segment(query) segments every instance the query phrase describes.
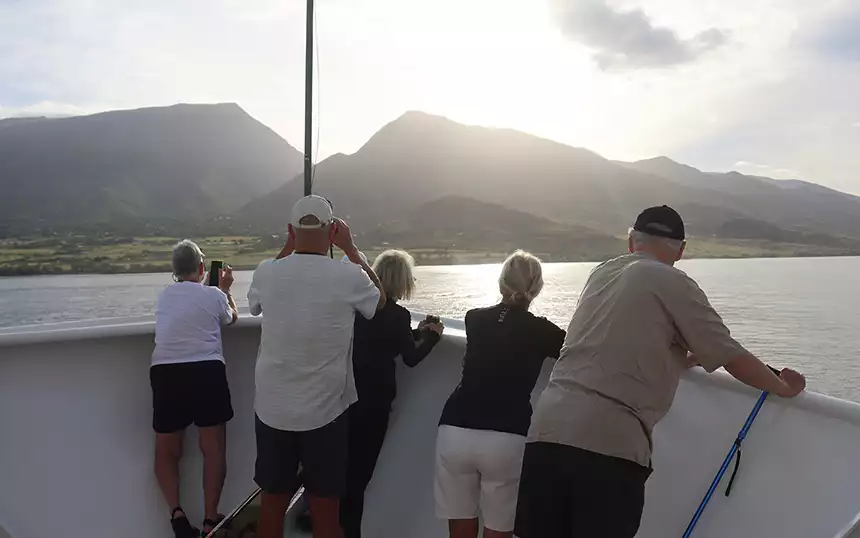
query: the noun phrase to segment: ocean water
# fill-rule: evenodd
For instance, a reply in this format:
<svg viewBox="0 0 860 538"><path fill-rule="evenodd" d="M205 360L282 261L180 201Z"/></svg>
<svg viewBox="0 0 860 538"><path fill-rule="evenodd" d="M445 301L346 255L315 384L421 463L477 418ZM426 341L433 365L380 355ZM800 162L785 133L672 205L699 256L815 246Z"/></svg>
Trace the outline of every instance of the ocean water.
<svg viewBox="0 0 860 538"><path fill-rule="evenodd" d="M857 336L860 325L860 258L809 258L804 259L696 260L680 262L679 267L695 278L732 330L734 336L748 348L775 367L791 366L807 374L809 389L860 402L860 340ZM139 275L74 275L0 278L0 327L152 314L158 292L172 281L169 274ZM459 319L470 308L491 305L498 299L497 283L500 265L417 267L418 295L406 305L413 310ZM545 264L545 288L532 310L566 328L581 289L594 263ZM245 298L251 277L251 272L237 272L234 293L241 308L248 306Z"/></svg>

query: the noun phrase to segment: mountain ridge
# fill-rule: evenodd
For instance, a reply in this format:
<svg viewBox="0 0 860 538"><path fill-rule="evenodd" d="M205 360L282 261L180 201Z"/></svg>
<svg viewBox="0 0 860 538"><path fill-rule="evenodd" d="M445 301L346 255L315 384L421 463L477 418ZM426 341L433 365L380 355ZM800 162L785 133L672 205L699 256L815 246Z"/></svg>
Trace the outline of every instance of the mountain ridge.
<svg viewBox="0 0 860 538"><path fill-rule="evenodd" d="M181 104L172 106L106 112L84 116L13 121L0 128L0 184L6 195L0 199L0 227L13 231L113 227L134 228L144 226L151 221L175 222L199 219L232 212L252 199L265 194L295 175L301 168L301 154L268 127L256 121L237 104L208 105Z"/></svg>
<svg viewBox="0 0 860 538"><path fill-rule="evenodd" d="M732 206L749 218L765 221L784 228L795 231L855 236L860 232L860 197L800 180L782 180L759 176L752 176L733 171L725 173L703 172L695 168L664 158L658 158L621 164L640 171L660 175L680 185L704 189L716 197L719 203Z"/></svg>
<svg viewBox="0 0 860 538"><path fill-rule="evenodd" d="M369 227L397 213L408 213L432 199L452 195L459 195L589 228L623 234L638 211L647 206L668 203L676 207L688 222L691 235L715 236L726 231L725 222L759 220L798 234L832 234L836 236L856 236L860 231L860 198L824 187L816 189L796 180L777 180L736 173L708 173L663 156L636 162L610 161L591 151L512 130L463 125L441 116L411 111L382 127L355 153L318 163L314 189L334 201L335 209ZM302 195L298 178L236 212L238 220L258 227L274 229L282 226L275 208L288 206ZM814 211L803 207L806 196L816 204ZM380 204L375 193L383 193L387 203Z"/></svg>
<svg viewBox="0 0 860 538"><path fill-rule="evenodd" d="M563 257L565 249L616 247L637 213L649 205L671 204L683 215L691 236L726 241L762 241L810 244L817 242L853 252L860 240L860 197L799 180L781 180L741 174L706 172L663 156L631 162L609 160L592 151L509 129L464 125L438 115L410 111L383 126L353 154L334 154L314 167L314 191L333 200L336 213L347 218L356 232L370 241L416 245L433 236L433 249L456 243L459 234L473 234L476 242L512 247L512 238L550 249L549 240L557 242L555 256ZM301 154L280 136L232 102L212 105L185 104L74 117L0 120L0 185L8 195L0 199L0 236L73 231L163 235L185 230L223 234L263 235L284 232L290 207L303 193ZM586 237L588 245L565 239L564 235ZM483 221L468 220L468 215L484 215Z"/></svg>

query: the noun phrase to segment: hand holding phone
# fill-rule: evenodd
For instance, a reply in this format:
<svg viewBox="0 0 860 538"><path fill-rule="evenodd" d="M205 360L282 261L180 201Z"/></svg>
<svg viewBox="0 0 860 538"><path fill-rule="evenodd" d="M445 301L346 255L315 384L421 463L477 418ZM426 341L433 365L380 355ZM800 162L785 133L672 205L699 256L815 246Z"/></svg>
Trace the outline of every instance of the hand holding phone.
<svg viewBox="0 0 860 538"><path fill-rule="evenodd" d="M225 293L229 294L235 279L234 278L231 266L227 265L220 271L219 284L219 288Z"/></svg>

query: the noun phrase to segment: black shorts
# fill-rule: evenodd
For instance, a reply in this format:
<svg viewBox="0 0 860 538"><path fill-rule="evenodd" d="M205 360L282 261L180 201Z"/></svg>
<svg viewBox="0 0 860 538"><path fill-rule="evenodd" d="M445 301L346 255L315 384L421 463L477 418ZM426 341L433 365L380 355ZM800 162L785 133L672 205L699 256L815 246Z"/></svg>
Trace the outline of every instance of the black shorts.
<svg viewBox="0 0 860 538"><path fill-rule="evenodd" d="M633 538L638 531L644 504L645 484L652 470L628 460L608 456L561 444L539 442L527 444L525 452L517 506L515 533L519 538L565 538L578 537Z"/></svg>
<svg viewBox="0 0 860 538"><path fill-rule="evenodd" d="M209 427L222 424L232 419L234 414L231 404L231 399L224 362L216 360L185 363L156 365L150 368L150 378L153 395L153 429L158 433L173 433L183 430L193 423L199 427Z"/></svg>
<svg viewBox="0 0 860 538"><path fill-rule="evenodd" d="M257 450L257 456L255 468L255 481L263 491L273 494L293 494L302 483L310 494L319 497L342 497L346 490L346 482L348 447L348 422L347 413L343 413L337 419L318 429L300 432L279 430L265 424L255 415L255 426ZM302 469L301 477L297 476L300 464Z"/></svg>

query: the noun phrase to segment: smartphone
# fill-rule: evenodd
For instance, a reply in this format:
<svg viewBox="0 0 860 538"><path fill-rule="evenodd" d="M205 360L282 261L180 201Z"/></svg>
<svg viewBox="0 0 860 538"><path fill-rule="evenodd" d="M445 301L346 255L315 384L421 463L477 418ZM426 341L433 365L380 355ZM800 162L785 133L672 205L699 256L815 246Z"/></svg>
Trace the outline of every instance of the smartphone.
<svg viewBox="0 0 860 538"><path fill-rule="evenodd" d="M223 261L213 260L210 265L208 283L209 286L217 286L220 284L219 279L220 275L220 271L223 267Z"/></svg>

